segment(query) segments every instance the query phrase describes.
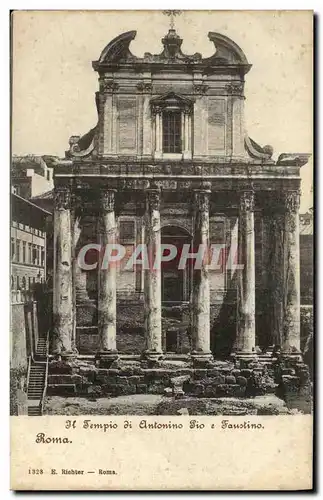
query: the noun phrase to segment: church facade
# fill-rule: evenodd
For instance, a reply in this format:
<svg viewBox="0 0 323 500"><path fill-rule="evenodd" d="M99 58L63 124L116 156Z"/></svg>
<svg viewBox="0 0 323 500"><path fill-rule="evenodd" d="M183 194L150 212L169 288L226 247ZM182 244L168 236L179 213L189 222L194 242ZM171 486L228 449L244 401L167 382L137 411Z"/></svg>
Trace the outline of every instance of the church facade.
<svg viewBox="0 0 323 500"><path fill-rule="evenodd" d="M300 168L307 163L309 154L283 153L274 161L272 146L262 147L248 136L244 119L244 77L251 67L243 51L226 36L212 32L207 36L216 49L213 56L204 59L199 53L188 55L182 53L180 37L172 27L162 40L163 48L159 56L147 53L141 58L131 54L130 45L136 34L135 30L121 34L106 46L92 68L98 73L99 89L96 93L98 124L83 137L71 136L69 152L55 165L54 252L54 330L51 353L65 357L92 356L112 361L135 355L154 362L166 358L208 362L218 357L252 358L268 352L275 346L286 356L300 356L299 198L300 194ZM102 265L107 246L116 250L107 266ZM167 260L167 252L173 244L177 255ZM112 259L116 254L122 248L122 259ZM149 263L145 267L143 254L147 252ZM203 254L197 266L198 252L202 247ZM162 260L161 266L152 265L156 258Z"/></svg>

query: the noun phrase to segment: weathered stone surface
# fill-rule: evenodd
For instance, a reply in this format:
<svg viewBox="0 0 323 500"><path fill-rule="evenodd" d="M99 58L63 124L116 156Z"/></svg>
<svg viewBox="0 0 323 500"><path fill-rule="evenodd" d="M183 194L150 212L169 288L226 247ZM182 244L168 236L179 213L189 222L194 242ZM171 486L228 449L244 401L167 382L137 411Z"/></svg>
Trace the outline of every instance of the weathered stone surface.
<svg viewBox="0 0 323 500"><path fill-rule="evenodd" d="M219 396L227 396L228 394L229 386L226 384L220 384L216 386L216 395Z"/></svg>
<svg viewBox="0 0 323 500"><path fill-rule="evenodd" d="M147 386L148 388L147 384L138 384L136 387L137 391L136 389L137 394L143 394L147 393Z"/></svg>
<svg viewBox="0 0 323 500"><path fill-rule="evenodd" d="M175 399L179 399L184 397L185 396L185 392L179 387L176 387L176 385L173 389L173 394L175 398Z"/></svg>
<svg viewBox="0 0 323 500"><path fill-rule="evenodd" d="M82 376L74 374L72 375L58 375L54 374L56 375L49 375L48 378L48 384L50 385L69 384L82 385L83 381L84 381Z"/></svg>
<svg viewBox="0 0 323 500"><path fill-rule="evenodd" d="M129 384L129 382L128 377L122 376L117 376L116 379L116 384L119 385L124 386L128 386Z"/></svg>
<svg viewBox="0 0 323 500"><path fill-rule="evenodd" d="M237 384L231 384L233 385L225 384L221 384L216 387L216 394L219 398L224 396L229 397L243 397L245 394L245 387L240 386Z"/></svg>
<svg viewBox="0 0 323 500"><path fill-rule="evenodd" d="M225 377L222 375L217 375L219 376L212 377L211 380L211 385L216 386L214 385L224 384L225 382Z"/></svg>
<svg viewBox="0 0 323 500"><path fill-rule="evenodd" d="M202 379L209 375L209 372L213 370L201 369L203 368L198 368L194 370L194 378L197 379Z"/></svg>
<svg viewBox="0 0 323 500"><path fill-rule="evenodd" d="M216 386L209 385L205 387L204 397L216 397Z"/></svg>
<svg viewBox="0 0 323 500"><path fill-rule="evenodd" d="M165 389L164 385L158 384L149 384L147 392L150 394L163 394Z"/></svg>
<svg viewBox="0 0 323 500"><path fill-rule="evenodd" d="M190 393L198 397L202 396L204 394L205 386L201 383L197 382L193 382L195 383L189 384L188 388L189 392Z"/></svg>
<svg viewBox="0 0 323 500"><path fill-rule="evenodd" d="M237 376L236 381L238 382L236 383L240 385L241 386L245 386L243 387L247 386L247 378L246 378L242 376Z"/></svg>
<svg viewBox="0 0 323 500"><path fill-rule="evenodd" d="M137 375L133 375L128 378L129 384L137 384L143 381L145 377Z"/></svg>
<svg viewBox="0 0 323 500"><path fill-rule="evenodd" d="M129 376L135 375L134 374L134 367L130 366L126 367L121 367L120 371L120 375Z"/></svg>
<svg viewBox="0 0 323 500"><path fill-rule="evenodd" d="M182 386L184 383L189 381L190 379L190 375L181 375L183 376L174 377L170 379L171 384L174 386Z"/></svg>
<svg viewBox="0 0 323 500"><path fill-rule="evenodd" d="M72 374L73 372L73 368L71 364L61 361L51 361L48 366L48 370L50 374Z"/></svg>
<svg viewBox="0 0 323 500"><path fill-rule="evenodd" d="M47 386L47 395L50 396L58 395L63 396L74 396L76 393L76 388L75 384L52 384Z"/></svg>
<svg viewBox="0 0 323 500"><path fill-rule="evenodd" d="M230 375L228 376L226 376L225 379L225 383L228 384L236 384L236 378L234 376Z"/></svg>

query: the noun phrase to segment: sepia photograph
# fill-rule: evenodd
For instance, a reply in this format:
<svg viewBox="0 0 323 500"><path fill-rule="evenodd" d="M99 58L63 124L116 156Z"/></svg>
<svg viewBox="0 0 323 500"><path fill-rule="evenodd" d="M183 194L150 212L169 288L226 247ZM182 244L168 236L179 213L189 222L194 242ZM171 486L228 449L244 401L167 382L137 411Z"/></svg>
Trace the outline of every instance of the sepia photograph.
<svg viewBox="0 0 323 500"><path fill-rule="evenodd" d="M248 417L312 415L313 408L313 153L312 149L313 15L312 11L31 11L13 11L11 20L12 124L10 251L11 255L10 410L11 416L141 416L142 426L154 425L147 416L221 416L229 426L231 417L244 417L240 426L258 426Z"/></svg>

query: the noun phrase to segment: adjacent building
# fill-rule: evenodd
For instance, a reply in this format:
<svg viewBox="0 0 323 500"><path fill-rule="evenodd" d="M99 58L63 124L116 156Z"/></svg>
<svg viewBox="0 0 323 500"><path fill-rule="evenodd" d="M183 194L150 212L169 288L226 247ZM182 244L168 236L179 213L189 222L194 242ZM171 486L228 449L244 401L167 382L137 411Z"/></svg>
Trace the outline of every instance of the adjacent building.
<svg viewBox="0 0 323 500"><path fill-rule="evenodd" d="M11 226L10 230L11 242L11 289L25 291L34 289L36 283L44 283L46 279L46 263L47 239L46 234L48 221L51 217L51 213L39 207L30 201L23 198L15 193L11 193Z"/></svg>
<svg viewBox="0 0 323 500"><path fill-rule="evenodd" d="M49 166L43 156L29 154L21 156L13 155L11 166L11 183L14 193L26 199L30 199L43 193L53 189L53 168Z"/></svg>

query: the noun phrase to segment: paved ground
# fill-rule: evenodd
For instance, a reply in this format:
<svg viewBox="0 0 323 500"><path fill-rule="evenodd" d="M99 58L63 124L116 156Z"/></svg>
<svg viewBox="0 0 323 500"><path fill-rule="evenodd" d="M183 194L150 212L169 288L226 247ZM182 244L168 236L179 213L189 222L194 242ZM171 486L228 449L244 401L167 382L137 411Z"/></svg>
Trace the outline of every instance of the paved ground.
<svg viewBox="0 0 323 500"><path fill-rule="evenodd" d="M285 402L273 395L259 396L250 399L244 398L197 398L187 397L180 399L175 399L172 397L166 397L162 395L145 394L141 395L136 395L122 396L111 398L98 398L95 402L85 398L68 397L70 398L54 397L47 397L44 408L44 414L53 415L179 415L181 414L198 415L273 415L299 413L297 410L289 410L286 406Z"/></svg>

